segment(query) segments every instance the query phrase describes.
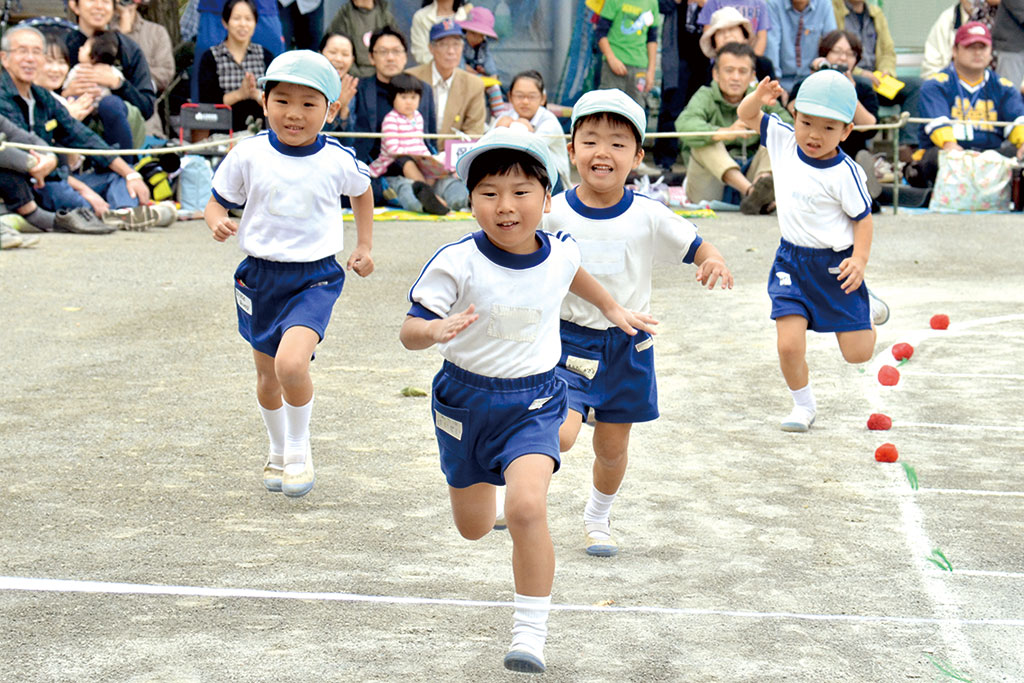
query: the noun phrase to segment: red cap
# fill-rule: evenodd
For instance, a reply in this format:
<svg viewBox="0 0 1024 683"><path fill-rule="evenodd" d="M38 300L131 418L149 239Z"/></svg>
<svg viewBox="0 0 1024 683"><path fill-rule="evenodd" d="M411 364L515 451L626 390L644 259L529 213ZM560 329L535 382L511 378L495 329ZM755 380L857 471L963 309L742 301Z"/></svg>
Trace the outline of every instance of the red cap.
<svg viewBox="0 0 1024 683"><path fill-rule="evenodd" d="M991 45L992 41L990 30L985 24L977 21L973 21L965 24L960 27L955 34L954 45L961 46L966 46L980 42Z"/></svg>

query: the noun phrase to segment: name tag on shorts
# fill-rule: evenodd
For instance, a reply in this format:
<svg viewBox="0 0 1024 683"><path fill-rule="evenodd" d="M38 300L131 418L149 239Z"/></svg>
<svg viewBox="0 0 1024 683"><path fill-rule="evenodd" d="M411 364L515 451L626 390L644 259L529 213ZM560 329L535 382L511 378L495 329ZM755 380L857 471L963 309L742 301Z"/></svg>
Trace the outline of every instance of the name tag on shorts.
<svg viewBox="0 0 1024 683"><path fill-rule="evenodd" d="M236 304L247 314L252 315L252 302L249 297L236 288L235 291Z"/></svg>
<svg viewBox="0 0 1024 683"><path fill-rule="evenodd" d="M836 275L840 274L840 268L838 267L831 267L827 269L830 274Z"/></svg>
<svg viewBox="0 0 1024 683"><path fill-rule="evenodd" d="M566 369L592 380L595 377L599 367L599 361L597 360L576 357L569 355L566 360Z"/></svg>
<svg viewBox="0 0 1024 683"><path fill-rule="evenodd" d="M463 429L463 423L444 415L439 411L435 410L435 424L437 428L447 433L456 439L461 440Z"/></svg>
<svg viewBox="0 0 1024 683"><path fill-rule="evenodd" d="M530 411L539 409L545 405L553 397L549 396L548 397L540 398L533 401L528 408Z"/></svg>
<svg viewBox="0 0 1024 683"><path fill-rule="evenodd" d="M636 344L635 348L637 352L641 352L647 349L652 347L654 343L653 338L649 337L648 338Z"/></svg>

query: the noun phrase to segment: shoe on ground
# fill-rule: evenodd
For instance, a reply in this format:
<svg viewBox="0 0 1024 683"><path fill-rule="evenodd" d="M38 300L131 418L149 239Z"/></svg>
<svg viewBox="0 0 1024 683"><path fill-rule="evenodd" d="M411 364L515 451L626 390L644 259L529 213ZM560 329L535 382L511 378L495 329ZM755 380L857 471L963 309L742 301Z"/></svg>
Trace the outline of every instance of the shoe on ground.
<svg viewBox="0 0 1024 683"><path fill-rule="evenodd" d="M609 533L598 530L586 530L586 537L585 552L589 555L597 557L611 557L617 555L618 551L618 545Z"/></svg>
<svg viewBox="0 0 1024 683"><path fill-rule="evenodd" d="M522 650L512 650L505 655L504 660L504 667L511 671L522 673L544 673L546 669L544 660L532 654Z"/></svg>
<svg viewBox="0 0 1024 683"><path fill-rule="evenodd" d="M282 475L282 481L281 490L285 496L292 497L300 497L305 495L311 491L314 485L315 479L315 474L311 454L311 450L307 447L305 463L304 469L300 472L291 475L286 468Z"/></svg>
<svg viewBox="0 0 1024 683"><path fill-rule="evenodd" d="M79 207L68 210L58 210L55 215L54 226L56 231L80 234L108 234L117 230L117 226L108 225L99 219L90 207Z"/></svg>
<svg viewBox="0 0 1024 683"><path fill-rule="evenodd" d="M887 304L879 298L868 288L867 292L869 299L871 319L875 326L879 326L884 324L889 320L890 314L890 310Z"/></svg>
<svg viewBox="0 0 1024 683"><path fill-rule="evenodd" d="M507 529L507 521L504 513L502 513L496 517L493 527L494 530L503 530Z"/></svg>
<svg viewBox="0 0 1024 683"><path fill-rule="evenodd" d="M23 247L24 242L24 237L17 231L4 225L0 229L0 249L10 249Z"/></svg>
<svg viewBox="0 0 1024 683"><path fill-rule="evenodd" d="M413 183L413 190L416 197L421 203L424 212L435 215L448 215L449 209L436 194L431 186L421 181L417 181Z"/></svg>
<svg viewBox="0 0 1024 683"><path fill-rule="evenodd" d="M282 488L283 468L274 466L273 467L268 460L263 469L263 482L266 489L271 492L281 492Z"/></svg>
<svg viewBox="0 0 1024 683"><path fill-rule="evenodd" d="M877 177L875 170L875 160L873 155L865 149L857 152L855 156L855 160L860 167L864 170L866 177L866 184L869 194L872 199L876 199L881 192L881 185Z"/></svg>
<svg viewBox="0 0 1024 683"><path fill-rule="evenodd" d="M150 206L146 205L120 209L112 209L105 212L102 218L103 222L120 230L131 231L144 231L156 224L158 216L157 212Z"/></svg>
<svg viewBox="0 0 1024 683"><path fill-rule="evenodd" d="M750 191L741 199L740 206L741 213L745 215L760 215L765 207L775 200L773 176L769 173L758 178L753 184Z"/></svg>
<svg viewBox="0 0 1024 683"><path fill-rule="evenodd" d="M168 227L177 221L178 215L177 208L173 202L166 201L154 204L152 208L156 216L154 227Z"/></svg>
<svg viewBox="0 0 1024 683"><path fill-rule="evenodd" d="M815 420L816 412L799 406L794 406L793 410L787 417L782 420L781 425L782 431L791 432L807 432L813 424Z"/></svg>

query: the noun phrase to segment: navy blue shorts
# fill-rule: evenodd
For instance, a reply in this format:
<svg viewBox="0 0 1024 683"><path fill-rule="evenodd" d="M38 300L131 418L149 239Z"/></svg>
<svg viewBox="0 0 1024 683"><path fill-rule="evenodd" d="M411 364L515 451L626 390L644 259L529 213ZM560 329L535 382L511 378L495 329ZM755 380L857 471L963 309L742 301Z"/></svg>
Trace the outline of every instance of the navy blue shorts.
<svg viewBox="0 0 1024 683"><path fill-rule="evenodd" d="M304 326L316 332L322 342L336 301L341 293L344 281L344 271L334 256L311 262L275 262L249 256L243 260L235 272L235 293L239 332L256 350L273 357L286 330L294 326Z"/></svg>
<svg viewBox="0 0 1024 683"><path fill-rule="evenodd" d="M569 390L569 409L579 412L586 421L590 409L594 410L596 419L601 422L626 424L656 420L659 416L654 362L653 339L650 334L642 331L631 337L617 327L599 331L562 320L561 325L562 354L556 372L567 383Z"/></svg>
<svg viewBox="0 0 1024 683"><path fill-rule="evenodd" d="M504 485L504 471L513 460L528 454L548 455L554 462L554 472L560 467L558 430L567 415L565 383L551 372L519 378L492 378L471 373L446 361L433 380L432 409L442 469L450 487L462 488L482 482Z"/></svg>
<svg viewBox="0 0 1024 683"><path fill-rule="evenodd" d="M866 283L850 294L843 292L838 276L840 263L853 253L852 246L842 251L796 246L782 239L776 255L767 285L772 304L771 316L773 320L786 315L797 315L808 319L808 329L818 332L845 332L871 328L870 307Z"/></svg>

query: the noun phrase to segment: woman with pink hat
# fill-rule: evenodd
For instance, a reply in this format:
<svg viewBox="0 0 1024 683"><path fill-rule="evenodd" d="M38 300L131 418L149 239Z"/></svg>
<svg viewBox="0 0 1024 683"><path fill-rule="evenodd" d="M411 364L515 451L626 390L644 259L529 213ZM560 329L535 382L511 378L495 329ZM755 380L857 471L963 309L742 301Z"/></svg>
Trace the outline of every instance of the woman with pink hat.
<svg viewBox="0 0 1024 683"><path fill-rule="evenodd" d="M475 75L497 77L497 67L493 57L489 54L488 39L498 39L494 28L495 24L494 14L488 9L483 7L472 7L469 11L467 19L455 22L465 31L465 40L463 54L463 60L465 68Z"/></svg>

